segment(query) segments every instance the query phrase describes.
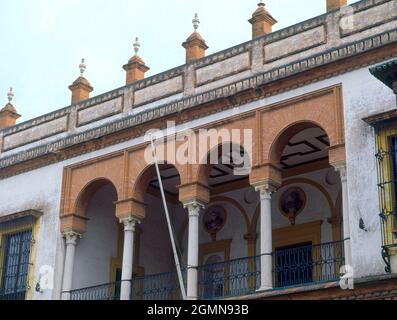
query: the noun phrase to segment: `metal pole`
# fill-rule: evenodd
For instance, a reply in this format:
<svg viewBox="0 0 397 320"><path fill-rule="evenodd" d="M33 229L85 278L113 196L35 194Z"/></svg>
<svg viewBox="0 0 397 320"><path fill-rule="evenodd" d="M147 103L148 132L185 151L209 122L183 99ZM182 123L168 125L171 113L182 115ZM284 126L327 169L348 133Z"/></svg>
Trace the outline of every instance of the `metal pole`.
<svg viewBox="0 0 397 320"><path fill-rule="evenodd" d="M187 300L185 288L180 264L179 259L177 252L176 245L171 224L168 208L166 200L163 186L159 168L155 145L152 138L151 133L149 136L150 138L153 155L160 188L162 198L166 216L169 231L170 235L173 252L178 275L179 283L182 295L183 300Z"/></svg>

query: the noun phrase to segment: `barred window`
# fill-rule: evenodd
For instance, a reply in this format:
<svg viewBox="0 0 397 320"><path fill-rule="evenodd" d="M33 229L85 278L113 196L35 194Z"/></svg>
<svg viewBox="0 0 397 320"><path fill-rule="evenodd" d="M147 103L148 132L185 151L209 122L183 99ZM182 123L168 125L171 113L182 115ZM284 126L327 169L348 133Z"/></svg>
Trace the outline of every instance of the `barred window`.
<svg viewBox="0 0 397 320"><path fill-rule="evenodd" d="M0 224L0 300L25 300L28 289L28 278L30 266L30 258L33 241L33 228L34 220L30 218L17 219L18 220Z"/></svg>
<svg viewBox="0 0 397 320"><path fill-rule="evenodd" d="M384 249L388 250L389 249L397 246L397 220L396 218L397 206L397 129L389 127L384 127L376 128L377 141L377 150L376 154L378 171L378 184L380 208L380 214L382 230L382 240Z"/></svg>

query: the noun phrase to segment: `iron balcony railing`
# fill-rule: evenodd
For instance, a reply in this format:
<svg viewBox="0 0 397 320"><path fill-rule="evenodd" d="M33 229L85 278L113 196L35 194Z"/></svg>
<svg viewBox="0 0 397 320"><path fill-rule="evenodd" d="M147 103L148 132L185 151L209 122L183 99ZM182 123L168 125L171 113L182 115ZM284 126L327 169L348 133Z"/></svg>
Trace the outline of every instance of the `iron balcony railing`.
<svg viewBox="0 0 397 320"><path fill-rule="evenodd" d="M276 251L274 255L274 270L273 268L274 283L276 288L283 288L316 283L336 281L340 279L340 268L345 264L344 253L344 241L326 243L319 245L310 245L292 248L288 248Z"/></svg>
<svg viewBox="0 0 397 320"><path fill-rule="evenodd" d="M134 278L131 282L131 300L181 300L182 298L177 273L173 272L174 273L165 273ZM120 300L121 282L112 283L70 291L71 300ZM186 272L183 270L184 282L186 284Z"/></svg>
<svg viewBox="0 0 397 320"><path fill-rule="evenodd" d="M273 255L273 275L275 288L279 289L316 283L336 281L340 279L340 270L344 263L344 241L339 241L312 246L312 245L281 249L276 251ZM252 257L228 261L211 265L206 265L199 268L199 286L201 299L218 299L248 295L255 293L260 288L261 270L261 256Z"/></svg>
<svg viewBox="0 0 397 320"><path fill-rule="evenodd" d="M164 273L155 275L151 275L142 277L134 278L132 282L132 292L131 296L132 300L181 300L182 298L178 276L176 272L171 273ZM183 277L185 286L186 286L186 271L182 270Z"/></svg>
<svg viewBox="0 0 397 320"><path fill-rule="evenodd" d="M112 283L95 286L71 291L70 294L70 299L73 300L98 300L96 301L103 300L120 300L121 282Z"/></svg>
<svg viewBox="0 0 397 320"><path fill-rule="evenodd" d="M310 245L278 250L273 254L273 273L275 289L279 289L310 284L336 281L340 279L340 270L344 263L344 241L339 241L314 246ZM199 299L210 300L237 297L253 294L260 288L261 272L261 256L255 256L207 265L199 266L198 273ZM181 296L178 279L176 273L164 273L161 274L135 278L131 281L131 300L180 300ZM120 282L71 291L71 300L120 300ZM183 270L184 281L186 285L186 271Z"/></svg>
<svg viewBox="0 0 397 320"><path fill-rule="evenodd" d="M229 297L234 297L246 295L254 293L260 286L260 277L261 273L260 264L260 256L233 260L199 267L199 279L198 283L199 287L199 295L202 300L211 299L219 299Z"/></svg>

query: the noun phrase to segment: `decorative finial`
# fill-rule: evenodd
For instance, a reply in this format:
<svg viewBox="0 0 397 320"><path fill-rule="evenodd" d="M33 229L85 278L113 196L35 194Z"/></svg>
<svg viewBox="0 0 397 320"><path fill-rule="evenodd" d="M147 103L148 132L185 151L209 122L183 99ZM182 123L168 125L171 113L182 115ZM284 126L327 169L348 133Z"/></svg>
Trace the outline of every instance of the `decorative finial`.
<svg viewBox="0 0 397 320"><path fill-rule="evenodd" d="M199 27L200 21L198 17L198 14L196 13L194 18L193 21L192 21L195 32L197 32L197 31Z"/></svg>
<svg viewBox="0 0 397 320"><path fill-rule="evenodd" d="M259 7L262 7L263 6L264 8L265 4L263 1L264 0L260 0L260 2L258 4Z"/></svg>
<svg viewBox="0 0 397 320"><path fill-rule="evenodd" d="M81 76L82 78L86 69L85 59L82 59L81 64L79 66Z"/></svg>
<svg viewBox="0 0 397 320"><path fill-rule="evenodd" d="M7 95L9 103L11 103L13 99L14 95L12 86L9 90L8 94Z"/></svg>
<svg viewBox="0 0 397 320"><path fill-rule="evenodd" d="M141 46L139 42L139 38L137 37L136 36L135 42L133 46L134 47L135 55L138 55L138 53L140 49Z"/></svg>

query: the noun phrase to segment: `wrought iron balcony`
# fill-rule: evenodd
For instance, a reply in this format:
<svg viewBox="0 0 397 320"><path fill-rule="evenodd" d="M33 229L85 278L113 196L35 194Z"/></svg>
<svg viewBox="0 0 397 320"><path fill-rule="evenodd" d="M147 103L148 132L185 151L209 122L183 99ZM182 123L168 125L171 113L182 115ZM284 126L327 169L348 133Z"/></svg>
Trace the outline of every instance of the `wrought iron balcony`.
<svg viewBox="0 0 397 320"><path fill-rule="evenodd" d="M134 278L131 282L131 300L178 300L182 299L178 282L177 273L165 273ZM112 283L75 290L71 291L71 300L120 300L121 282ZM186 284L186 272L182 272L185 278L184 281Z"/></svg>
<svg viewBox="0 0 397 320"><path fill-rule="evenodd" d="M283 288L316 283L336 281L340 279L340 270L344 263L344 241L339 242L335 242L312 246L311 245L292 248L288 248L276 251L274 257L274 267L273 271L275 288Z"/></svg>
<svg viewBox="0 0 397 320"><path fill-rule="evenodd" d="M70 296L70 300L95 300L99 301L110 300L120 300L120 296L121 282L112 283L95 286L71 291Z"/></svg>
<svg viewBox="0 0 397 320"><path fill-rule="evenodd" d="M344 264L344 242L340 241L313 246L294 247L277 250L273 256L274 266L273 271L275 290L291 287L307 285L317 283L336 281L340 279L340 269ZM260 286L261 271L260 264L261 256L257 256L228 261L199 267L199 293L200 299L206 300L221 299L249 295L257 292ZM136 278L131 281L132 287L131 296L132 300L176 300L181 299L178 280L176 273L165 273ZM72 291L71 300L118 300L120 296L120 283L115 283ZM186 270L182 273L186 278Z"/></svg>
<svg viewBox="0 0 397 320"><path fill-rule="evenodd" d="M228 261L199 267L199 293L201 299L219 299L229 297L236 297L250 294L255 292L259 288L261 271L260 266L260 256L256 256Z"/></svg>

